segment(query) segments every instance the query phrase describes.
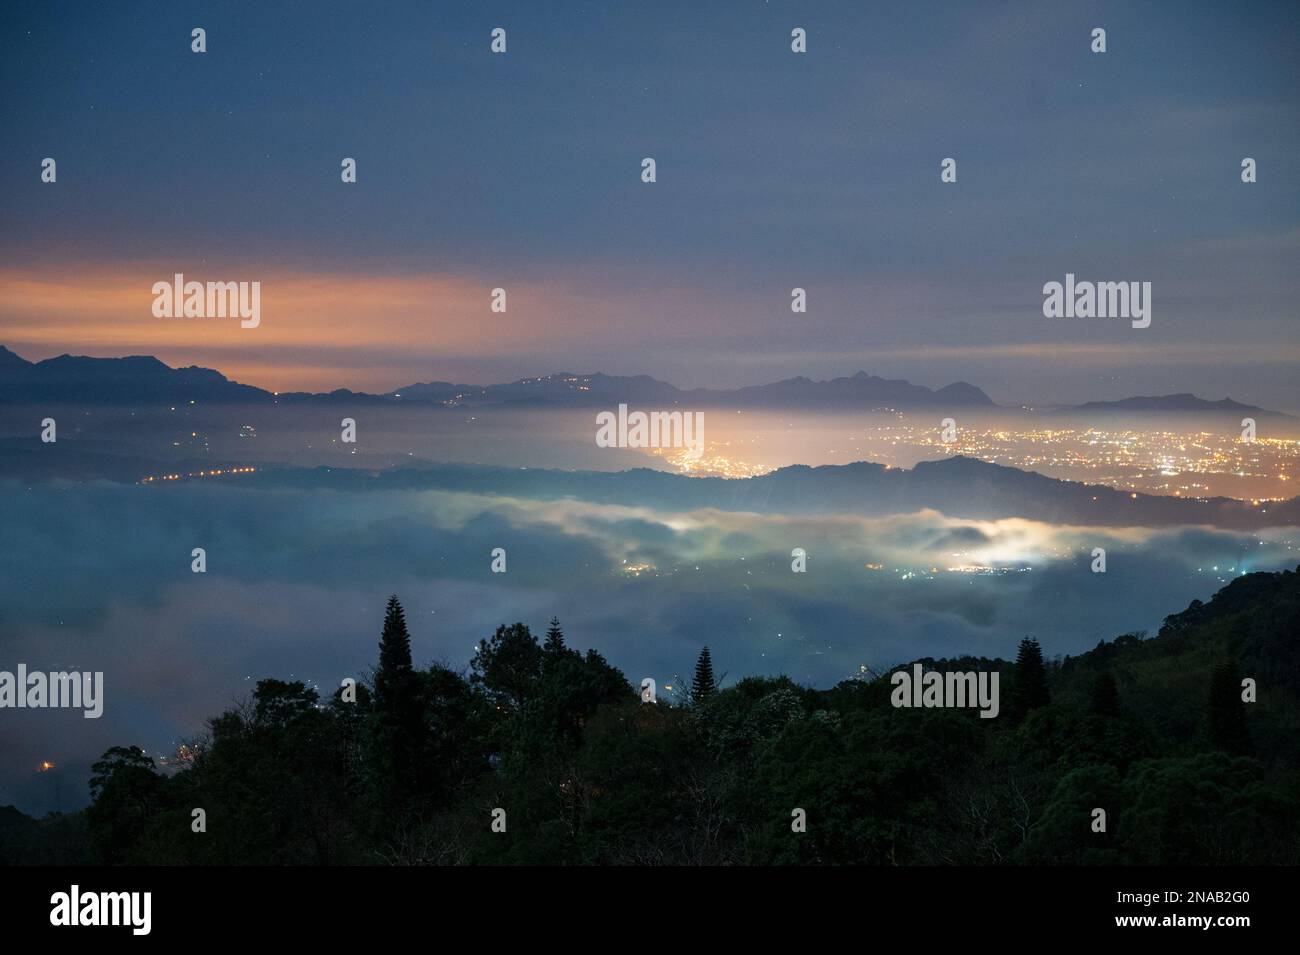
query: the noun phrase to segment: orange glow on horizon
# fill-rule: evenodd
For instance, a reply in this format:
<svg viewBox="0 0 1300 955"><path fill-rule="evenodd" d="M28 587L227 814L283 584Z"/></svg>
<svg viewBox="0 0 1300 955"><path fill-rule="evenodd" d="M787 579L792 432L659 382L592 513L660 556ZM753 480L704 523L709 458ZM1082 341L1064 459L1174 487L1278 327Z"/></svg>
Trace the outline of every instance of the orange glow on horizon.
<svg viewBox="0 0 1300 955"><path fill-rule="evenodd" d="M540 343L590 340L609 308L600 291L574 292L556 283L509 282L507 313L490 312L491 290L502 282L460 274L384 275L288 272L242 267L179 268L187 281L260 281L260 326L242 329L238 318L159 318L152 314L154 282L170 281L178 268L151 263L132 264L44 271L0 270L0 342L31 361L66 353L111 357L150 354L177 368L195 364L216 369L234 380L275 391L335 389L386 390L429 379L437 359L492 359L528 353Z"/></svg>

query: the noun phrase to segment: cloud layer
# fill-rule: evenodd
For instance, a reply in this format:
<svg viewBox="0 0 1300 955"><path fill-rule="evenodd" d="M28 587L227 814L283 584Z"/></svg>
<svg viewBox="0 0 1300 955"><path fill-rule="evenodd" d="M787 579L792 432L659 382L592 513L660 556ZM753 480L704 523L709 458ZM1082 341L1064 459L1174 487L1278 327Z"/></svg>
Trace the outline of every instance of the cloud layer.
<svg viewBox="0 0 1300 955"><path fill-rule="evenodd" d="M801 519L717 511L672 513L571 501L543 502L441 493L274 491L229 487L9 486L0 495L6 546L0 557L0 668L104 670L107 702L102 720L82 720L80 714L7 710L0 715L0 804L46 805L35 767L48 758L69 773L65 801L81 800L82 770L108 745L130 743L165 752L265 675L316 681L326 693L347 675L363 675L375 660L383 603L395 591L407 609L417 661L467 666L475 643L501 623L522 620L539 630L557 614L576 645L596 647L631 677L654 676L662 686L688 670L701 645L709 644L718 667L732 676L781 672L822 687L853 675L862 664L877 668L924 655L1010 655L1022 635L1037 635L1051 655L1078 652L1124 631L1155 628L1163 616L1208 595L1237 573L1295 565L1295 529L1244 535L1194 528L1158 531L1057 527L1020 520L972 522L928 512L884 518L830 517ZM790 552L797 546L808 552L808 572L792 574ZM190 550L206 548L208 573L190 573ZM1090 551L1107 548L1107 574L1090 572ZM490 573L491 550L507 550L507 574Z"/></svg>

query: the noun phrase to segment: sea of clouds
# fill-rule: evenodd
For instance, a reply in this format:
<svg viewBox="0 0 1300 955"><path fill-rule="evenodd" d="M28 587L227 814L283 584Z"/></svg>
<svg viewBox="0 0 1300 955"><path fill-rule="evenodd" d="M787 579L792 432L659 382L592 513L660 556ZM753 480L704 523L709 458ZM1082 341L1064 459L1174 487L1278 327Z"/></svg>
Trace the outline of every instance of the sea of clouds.
<svg viewBox="0 0 1300 955"><path fill-rule="evenodd" d="M1157 629L1161 620L1244 572L1296 566L1296 527L1240 534L1207 528L1113 529L1064 527L1022 520L972 521L928 511L882 518L840 516L799 518L708 510L671 512L570 500L538 501L441 492L273 490L197 484L151 487L110 484L32 486L11 482L0 488L0 669L103 670L106 702L102 719L86 720L76 711L8 710L0 713L0 803L38 810L82 804L88 765L109 746L133 744L163 755L267 676L309 681L327 695L347 676L364 676L375 662L384 602L395 592L405 605L416 661L467 668L477 642L500 624L523 620L540 633L553 615L560 616L572 645L596 648L634 682L652 675L661 687L688 673L701 646L709 644L717 670L728 678L780 672L817 687L923 656L1012 654L1023 635L1037 636L1050 656L1077 653L1124 632ZM35 770L47 758L60 767L62 792ZM1107 549L1107 573L1091 572L1093 547ZM507 573L491 573L491 551L506 548ZM791 572L791 549L807 551L807 573ZM190 572L194 547L206 549L207 573ZM972 565L991 569L981 574L948 569Z"/></svg>

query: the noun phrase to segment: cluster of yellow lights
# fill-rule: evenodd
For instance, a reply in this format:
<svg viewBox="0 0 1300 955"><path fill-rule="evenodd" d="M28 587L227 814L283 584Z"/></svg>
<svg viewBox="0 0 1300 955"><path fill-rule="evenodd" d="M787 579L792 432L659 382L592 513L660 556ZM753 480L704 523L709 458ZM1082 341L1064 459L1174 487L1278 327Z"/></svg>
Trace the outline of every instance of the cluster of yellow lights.
<svg viewBox="0 0 1300 955"><path fill-rule="evenodd" d="M159 757L159 762L162 766L171 768L182 767L192 764L197 759L201 752L201 747L181 743L176 749L173 755Z"/></svg>
<svg viewBox="0 0 1300 955"><path fill-rule="evenodd" d="M703 477L746 478L768 473L774 469L773 467L734 460L707 448L703 454L698 454L691 448L654 448L651 453L663 458L680 473Z"/></svg>
<svg viewBox="0 0 1300 955"><path fill-rule="evenodd" d="M955 442L945 443L932 425L900 423L864 427L857 442L828 452L844 459L880 461L888 468L890 459L921 448L978 458L987 462L1040 471L1059 478L1095 482L1124 490L1194 497L1221 495L1268 499L1269 482L1287 482L1300 463L1300 439L1263 437L1247 443L1234 432L1199 432L1108 430L1095 428L961 429ZM778 466L752 463L734 456L744 446L760 452L765 442L760 434L710 444L700 457L687 448L652 449L681 474L738 478L767 474ZM1242 487L1240 478L1254 483Z"/></svg>
<svg viewBox="0 0 1300 955"><path fill-rule="evenodd" d="M185 478L194 478L253 473L257 469L253 467L234 468L203 470L196 472L167 474L154 476L147 476L141 479L139 483L152 483L160 481L173 481Z"/></svg>
<svg viewBox="0 0 1300 955"><path fill-rule="evenodd" d="M1199 432L1192 434L1168 431L1110 431L1098 429L1036 429L1024 431L963 429L954 443L944 443L934 429L899 425L879 428L893 444L916 444L1019 467L1073 469L1101 472L1103 482L1121 487L1209 494L1209 485L1203 482L1154 482L1132 472L1148 471L1165 478L1183 475L1199 475L1288 481L1290 469L1300 462L1300 439L1262 437L1247 443L1234 433Z"/></svg>

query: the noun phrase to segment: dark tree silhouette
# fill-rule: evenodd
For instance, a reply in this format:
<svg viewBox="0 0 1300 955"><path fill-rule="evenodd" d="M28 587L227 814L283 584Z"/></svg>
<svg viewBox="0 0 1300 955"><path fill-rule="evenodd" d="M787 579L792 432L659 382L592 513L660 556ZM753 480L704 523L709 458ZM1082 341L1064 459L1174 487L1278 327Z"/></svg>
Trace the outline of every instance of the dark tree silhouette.
<svg viewBox="0 0 1300 955"><path fill-rule="evenodd" d="M1031 711L1048 705L1050 701L1047 679L1047 674L1040 644L1036 639L1026 637L1019 644L1015 670L1015 680L1013 686L1012 711L1016 718L1023 718Z"/></svg>
<svg viewBox="0 0 1300 955"><path fill-rule="evenodd" d="M316 708L319 698L317 691L309 688L301 681L287 682L274 679L264 679L256 684L254 714L257 724L281 726Z"/></svg>
<svg viewBox="0 0 1300 955"><path fill-rule="evenodd" d="M395 595L388 600L380 643L379 665L375 674L374 685L377 701L381 707L395 701L409 685L412 671L412 661L409 635L404 616L404 611Z"/></svg>
<svg viewBox="0 0 1300 955"><path fill-rule="evenodd" d="M695 704L703 704L713 697L717 690L716 682L712 666L710 652L706 645L698 657L691 688L691 702Z"/></svg>
<svg viewBox="0 0 1300 955"><path fill-rule="evenodd" d="M90 789L93 801L88 813L91 836L91 850L96 860L102 863L117 864L133 861L132 850L146 831L163 793L165 779L156 771L153 759L137 746L115 747L106 751L91 768Z"/></svg>
<svg viewBox="0 0 1300 955"><path fill-rule="evenodd" d="M409 636L402 608L395 594L388 601L379 648L379 665L374 676L374 698L370 716L368 756L373 773L372 787L382 804L392 804L405 799L420 789L423 770L431 769L421 761L421 750L427 733L424 726L419 684L413 671Z"/></svg>
<svg viewBox="0 0 1300 955"><path fill-rule="evenodd" d="M532 696L541 673L542 651L527 625L519 622L509 626L499 626L491 638L481 641L471 663L471 683L485 689L499 705L518 708Z"/></svg>
<svg viewBox="0 0 1300 955"><path fill-rule="evenodd" d="M550 658L556 658L565 654L568 650L563 631L558 617L552 617L542 646L544 656Z"/></svg>

